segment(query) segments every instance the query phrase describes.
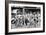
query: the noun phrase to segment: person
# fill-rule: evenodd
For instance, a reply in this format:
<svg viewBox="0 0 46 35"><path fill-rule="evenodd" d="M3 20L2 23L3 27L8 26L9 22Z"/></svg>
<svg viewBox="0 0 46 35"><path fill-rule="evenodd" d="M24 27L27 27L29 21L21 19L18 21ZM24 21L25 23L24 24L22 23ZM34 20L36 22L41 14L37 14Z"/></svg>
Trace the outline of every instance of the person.
<svg viewBox="0 0 46 35"><path fill-rule="evenodd" d="M27 23L29 23L29 20L27 19L25 19L25 23L27 27Z"/></svg>

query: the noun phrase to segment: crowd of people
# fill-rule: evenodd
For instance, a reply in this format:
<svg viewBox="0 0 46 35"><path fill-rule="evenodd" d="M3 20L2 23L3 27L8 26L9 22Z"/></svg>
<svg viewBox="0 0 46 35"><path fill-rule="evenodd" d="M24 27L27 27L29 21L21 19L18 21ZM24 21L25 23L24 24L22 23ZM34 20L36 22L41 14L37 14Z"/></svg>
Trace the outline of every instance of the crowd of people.
<svg viewBox="0 0 46 35"><path fill-rule="evenodd" d="M39 9L38 11L34 11L34 12L30 10L30 12L28 8L26 11L26 8L24 12L22 9L21 9L14 9L11 14L12 18L11 19L11 23L15 28L25 28L23 27L28 28L33 27L31 28L36 27L39 25L40 25L41 19L40 20L41 16L41 12L40 14ZM13 25L13 24L14 24L15 25ZM13 27L12 26L12 28L13 28Z"/></svg>

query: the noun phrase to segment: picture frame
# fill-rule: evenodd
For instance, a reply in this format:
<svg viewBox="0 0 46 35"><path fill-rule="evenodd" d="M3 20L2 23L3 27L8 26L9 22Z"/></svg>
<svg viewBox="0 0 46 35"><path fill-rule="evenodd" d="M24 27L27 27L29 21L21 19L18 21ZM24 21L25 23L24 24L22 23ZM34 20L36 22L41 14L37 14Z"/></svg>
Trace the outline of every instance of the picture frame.
<svg viewBox="0 0 46 35"><path fill-rule="evenodd" d="M7 0L5 1L5 34L24 34L24 33L40 33L40 32L45 32L45 3L44 2L10 1ZM22 24L22 23L20 23L21 22L21 20L19 20L19 19L24 18L22 20L25 22ZM38 16L38 18L41 18L37 21L36 17ZM18 19L18 21L16 21L14 23L13 18L14 20ZM28 21L26 19L31 18L31 20ZM34 22L34 23L32 23L32 26L30 22L31 22L32 19L32 22ZM41 25L37 23L39 21L39 23L41 23ZM35 17L35 14L38 15ZM18 22L17 24L15 23ZM38 13L36 14L36 12ZM21 15L21 17L19 15ZM33 18L31 18L33 16ZM14 19L14 17L16 18ZM38 24L37 26L36 24ZM16 12L16 11L18 11ZM37 11L35 12L35 11ZM28 12L30 12L28 13ZM33 14L31 15L31 14ZM15 15L17 15L15 16ZM40 15L40 17L39 16ZM25 17L27 17L25 18ZM36 22L36 24L35 23ZM40 25L38 26L38 25ZM34 15L34 16L33 15ZM31 16L31 17L30 16ZM24 20L23 20L24 19ZM36 20L35 19L36 19ZM19 22L20 21L20 22ZM37 21L37 22L36 22ZM12 30L13 29L13 30Z"/></svg>

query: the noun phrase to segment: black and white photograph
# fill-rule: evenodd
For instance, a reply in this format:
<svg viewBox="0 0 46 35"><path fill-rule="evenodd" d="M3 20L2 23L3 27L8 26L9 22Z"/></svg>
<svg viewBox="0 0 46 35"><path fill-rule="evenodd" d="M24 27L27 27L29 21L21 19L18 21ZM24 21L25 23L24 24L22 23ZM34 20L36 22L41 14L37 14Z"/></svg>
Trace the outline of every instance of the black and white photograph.
<svg viewBox="0 0 46 35"><path fill-rule="evenodd" d="M11 7L12 11L11 12L11 27L12 29L19 28L40 28L41 18L41 12L39 7Z"/></svg>

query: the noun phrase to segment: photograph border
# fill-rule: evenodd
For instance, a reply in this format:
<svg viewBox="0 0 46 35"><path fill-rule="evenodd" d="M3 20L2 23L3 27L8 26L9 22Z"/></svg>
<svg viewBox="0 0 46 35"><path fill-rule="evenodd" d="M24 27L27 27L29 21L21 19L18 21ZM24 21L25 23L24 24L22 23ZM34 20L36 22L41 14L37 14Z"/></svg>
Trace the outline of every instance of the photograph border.
<svg viewBox="0 0 46 35"><path fill-rule="evenodd" d="M30 33L36 33L45 32L45 3L43 2L33 2L21 1L8 1L6 0L5 3L5 34L19 34ZM28 4L32 4L43 5L43 30L39 31L32 31L20 32L14 32L8 33L8 18L9 20L8 16L9 12L8 11L8 4L13 2L14 3L21 3L25 4L23 3Z"/></svg>

